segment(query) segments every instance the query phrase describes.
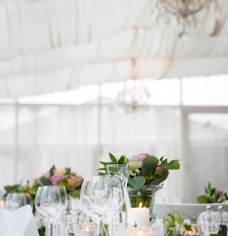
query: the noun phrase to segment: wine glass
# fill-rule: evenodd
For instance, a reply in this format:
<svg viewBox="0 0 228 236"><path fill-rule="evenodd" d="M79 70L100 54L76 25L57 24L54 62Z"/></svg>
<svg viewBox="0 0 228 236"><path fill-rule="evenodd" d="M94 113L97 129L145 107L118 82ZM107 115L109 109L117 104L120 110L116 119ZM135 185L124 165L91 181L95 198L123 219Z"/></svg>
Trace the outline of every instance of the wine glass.
<svg viewBox="0 0 228 236"><path fill-rule="evenodd" d="M32 200L30 194L26 193L11 193L7 195L6 200L6 209L13 211L21 207L26 205L30 205L32 209L33 203L32 205Z"/></svg>
<svg viewBox="0 0 228 236"><path fill-rule="evenodd" d="M38 225L41 226L45 223L48 223L48 219L47 221L46 216L41 207L41 200L42 192L44 188L45 187L38 187L35 197L35 203L34 201L35 208L36 212L35 210L35 215L38 219ZM47 225L45 226L46 230L46 231L51 227ZM48 235L48 232L46 232L46 235Z"/></svg>
<svg viewBox="0 0 228 236"><path fill-rule="evenodd" d="M127 224L127 211L130 207L129 196L128 197L127 185L129 174L129 165L127 164L108 164L106 167L106 169L107 175L114 176L120 179L122 184L122 189L124 197L124 202L122 207L117 215L117 216L113 223L116 224L121 224L125 225L126 228Z"/></svg>
<svg viewBox="0 0 228 236"><path fill-rule="evenodd" d="M67 194L66 190L64 186L43 186L39 193L37 191L36 202L35 206L47 222L49 224L45 227L50 226L49 235L53 236L57 235L61 235L60 228L60 220L61 218L66 212L67 207L68 203L67 198Z"/></svg>
<svg viewBox="0 0 228 236"><path fill-rule="evenodd" d="M114 177L116 176L111 176L105 175L107 176L95 176L89 180L88 179L87 186L87 196L84 200L86 199L87 205L89 205L90 211L97 215L99 218L99 222L105 223L106 224L110 226L110 223L115 214L118 212L122 205L124 201L122 188L122 184L119 178ZM112 228L108 227L109 231L109 235L111 235L112 234L111 229ZM102 231L105 228L101 228ZM85 183L82 185L86 185Z"/></svg>
<svg viewBox="0 0 228 236"><path fill-rule="evenodd" d="M90 187L92 180L91 178L84 178L83 181L81 188L80 195L80 199L82 206L85 210L87 215L91 217L96 224L97 226L97 234L98 236L101 230L100 219L100 218L98 213L93 209L90 198L91 198L91 192L90 194L91 189Z"/></svg>

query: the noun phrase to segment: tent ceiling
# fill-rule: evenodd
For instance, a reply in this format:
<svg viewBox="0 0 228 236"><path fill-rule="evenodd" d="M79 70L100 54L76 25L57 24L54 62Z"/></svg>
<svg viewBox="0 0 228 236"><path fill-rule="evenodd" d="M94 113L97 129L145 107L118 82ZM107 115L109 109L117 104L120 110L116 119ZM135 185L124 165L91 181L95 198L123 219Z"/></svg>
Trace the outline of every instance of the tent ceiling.
<svg viewBox="0 0 228 236"><path fill-rule="evenodd" d="M84 84L126 80L132 73L131 59L136 58L136 72L140 78L152 78L157 79L179 77L203 76L221 74L228 74L228 0L218 0L221 10L220 21L216 26L212 22L212 17L208 14L202 27L185 40L178 38L178 27L175 25L168 27L156 20L157 13L153 5L155 0L40 0L16 0L14 1L0 1L0 97L21 97L27 95L41 94L72 89ZM140 30L142 26L145 30Z"/></svg>

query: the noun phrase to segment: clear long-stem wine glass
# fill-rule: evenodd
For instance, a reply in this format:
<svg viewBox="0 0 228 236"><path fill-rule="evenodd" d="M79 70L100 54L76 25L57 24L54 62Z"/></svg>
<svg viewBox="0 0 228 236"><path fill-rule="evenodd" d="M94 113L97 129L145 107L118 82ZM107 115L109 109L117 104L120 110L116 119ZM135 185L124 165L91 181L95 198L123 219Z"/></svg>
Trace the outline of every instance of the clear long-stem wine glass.
<svg viewBox="0 0 228 236"><path fill-rule="evenodd" d="M90 216L93 220L96 225L97 225L96 230L96 235L99 235L101 231L100 225L100 221L99 214L95 212L91 205L91 201L90 199L91 195L90 192L91 190L90 185L92 181L92 179L90 178L84 178L83 181L80 192L80 199L82 206L84 209L86 213L86 215Z"/></svg>
<svg viewBox="0 0 228 236"><path fill-rule="evenodd" d="M128 197L127 185L129 174L129 165L127 164L108 164L106 167L106 171L107 175L114 176L120 179L120 180L122 184L122 189L124 198L124 202L122 207L121 208L113 221L113 226L115 227L119 227L119 226L127 228L127 212L130 207L129 196Z"/></svg>
<svg viewBox="0 0 228 236"><path fill-rule="evenodd" d="M35 215L38 219L38 225L41 226L45 226L45 235L49 235L50 234L49 229L50 229L50 225L48 221L48 219L46 219L46 216L41 207L41 200L42 192L44 188L45 187L38 187L35 198Z"/></svg>
<svg viewBox="0 0 228 236"><path fill-rule="evenodd" d="M48 230L50 236L54 236L61 235L60 220L61 218L66 212L68 200L67 199L67 194L66 190L64 186L44 186L41 192L40 203L40 210L42 213L44 217L48 222L50 226L50 231Z"/></svg>
<svg viewBox="0 0 228 236"><path fill-rule="evenodd" d="M99 217L99 221L100 221L104 224L110 226L110 223L115 214L118 212L122 205L124 201L122 188L122 184L119 178L118 178L114 176L110 176L106 175L107 176L95 176L91 178L88 184L88 188L87 193L88 198L87 199L91 208ZM112 232L111 227L108 227L108 231L106 234L107 236L107 234L111 236Z"/></svg>
<svg viewBox="0 0 228 236"><path fill-rule="evenodd" d="M26 193L10 193L12 194L8 194L6 200L6 208L9 210L13 211L21 207L26 205L30 205L32 209L33 206L32 201L30 194Z"/></svg>

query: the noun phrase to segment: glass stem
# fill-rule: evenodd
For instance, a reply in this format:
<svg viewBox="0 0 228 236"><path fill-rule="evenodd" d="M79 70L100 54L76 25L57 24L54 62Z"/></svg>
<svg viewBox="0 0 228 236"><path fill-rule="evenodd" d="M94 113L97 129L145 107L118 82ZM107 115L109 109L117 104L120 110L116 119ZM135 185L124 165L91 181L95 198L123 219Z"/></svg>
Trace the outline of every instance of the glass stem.
<svg viewBox="0 0 228 236"><path fill-rule="evenodd" d="M46 230L45 235L46 236L61 236L61 229L60 224L59 224L55 222L51 222L49 223L48 223L45 232Z"/></svg>

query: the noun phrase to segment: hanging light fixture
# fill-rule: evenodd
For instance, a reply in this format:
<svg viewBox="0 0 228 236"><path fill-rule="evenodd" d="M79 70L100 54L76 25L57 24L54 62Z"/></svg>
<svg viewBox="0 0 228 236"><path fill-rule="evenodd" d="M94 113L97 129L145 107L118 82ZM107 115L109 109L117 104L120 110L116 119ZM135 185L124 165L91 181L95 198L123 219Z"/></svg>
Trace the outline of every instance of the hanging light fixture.
<svg viewBox="0 0 228 236"><path fill-rule="evenodd" d="M125 82L123 87L122 88L119 92L117 98L119 103L127 108L132 108L130 109L135 110L141 107L146 107L149 105L150 95L150 90L146 85L143 80L139 79L135 72L135 59L132 59L132 76Z"/></svg>
<svg viewBox="0 0 228 236"><path fill-rule="evenodd" d="M158 11L158 19L164 19L168 24L174 20L177 22L180 27L180 32L179 36L181 37L189 33L192 29L196 29L198 26L202 25L205 20L210 14L214 19L214 26L218 20L218 16L219 8L217 0L156 0L156 4Z"/></svg>

